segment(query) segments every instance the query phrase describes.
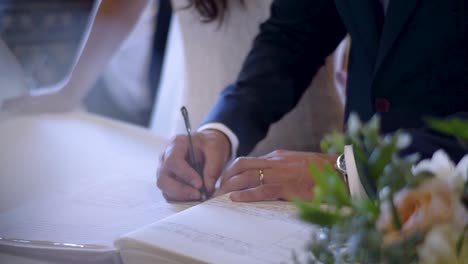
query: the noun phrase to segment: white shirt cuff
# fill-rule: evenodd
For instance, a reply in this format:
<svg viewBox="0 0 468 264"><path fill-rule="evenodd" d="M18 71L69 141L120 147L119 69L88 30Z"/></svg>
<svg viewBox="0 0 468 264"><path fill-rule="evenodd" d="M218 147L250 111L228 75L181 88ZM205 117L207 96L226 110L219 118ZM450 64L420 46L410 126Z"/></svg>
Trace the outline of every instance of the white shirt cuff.
<svg viewBox="0 0 468 264"><path fill-rule="evenodd" d="M236 156L237 151L239 146L239 141L237 136L233 133L231 129L230 129L226 126L224 124L220 123L212 122L214 123L208 123L200 127L197 131L199 132L203 130L214 129L212 130L217 130L221 132L226 135L226 136L230 142L231 146L231 155L230 160L233 160Z"/></svg>
<svg viewBox="0 0 468 264"><path fill-rule="evenodd" d="M365 190L360 180L358 173L356 164L352 145L346 145L344 149L344 153L345 159L346 169L348 180L348 185L351 196L354 199L362 199L367 198L367 195Z"/></svg>

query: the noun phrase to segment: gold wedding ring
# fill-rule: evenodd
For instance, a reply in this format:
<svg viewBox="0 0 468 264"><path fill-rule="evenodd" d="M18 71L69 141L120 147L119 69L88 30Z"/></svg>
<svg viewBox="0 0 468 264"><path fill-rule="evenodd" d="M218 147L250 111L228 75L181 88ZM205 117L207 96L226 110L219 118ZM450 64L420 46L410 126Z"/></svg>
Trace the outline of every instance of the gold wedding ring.
<svg viewBox="0 0 468 264"><path fill-rule="evenodd" d="M259 169L259 177L260 185L264 185L264 174L263 169Z"/></svg>

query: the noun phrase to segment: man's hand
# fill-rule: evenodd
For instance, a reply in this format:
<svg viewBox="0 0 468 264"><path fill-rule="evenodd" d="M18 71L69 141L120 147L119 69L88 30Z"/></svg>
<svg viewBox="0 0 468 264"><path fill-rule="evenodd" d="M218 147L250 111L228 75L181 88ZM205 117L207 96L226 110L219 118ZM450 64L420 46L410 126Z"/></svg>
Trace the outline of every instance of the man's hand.
<svg viewBox="0 0 468 264"><path fill-rule="evenodd" d="M312 190L314 183L309 171L309 165L314 164L320 167L326 163L333 164L338 156L318 153L299 152L279 150L262 157L256 158L245 157L239 158L223 173L221 187L217 194L218 195L231 192L230 198L234 201L243 202L249 202L266 200L289 199L295 198L310 199L313 195ZM263 185L260 179L260 169L263 173Z"/></svg>
<svg viewBox="0 0 468 264"><path fill-rule="evenodd" d="M199 175L191 166L188 161L189 157L188 153L189 147L188 137L184 135L179 135L175 137L167 147L164 153L161 157L161 162L157 174L157 185L162 191L165 198L169 200L179 201L198 200L202 197L199 190L202 185L202 176L203 176L206 189L209 195L213 194L215 182L221 174L230 154L230 144L228 138L221 132L214 130L205 130L192 135L195 152L198 162L202 162L203 175Z"/></svg>

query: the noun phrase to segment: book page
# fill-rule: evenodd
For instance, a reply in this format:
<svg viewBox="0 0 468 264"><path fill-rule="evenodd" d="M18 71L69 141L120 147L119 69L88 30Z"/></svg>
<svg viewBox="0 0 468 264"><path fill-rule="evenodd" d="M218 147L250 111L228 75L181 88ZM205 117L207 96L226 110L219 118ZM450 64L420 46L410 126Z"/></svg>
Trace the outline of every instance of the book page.
<svg viewBox="0 0 468 264"><path fill-rule="evenodd" d="M156 172L158 164L158 158L168 141L159 137L145 129L82 112L72 112L59 114L47 114L14 118L1 122L0 157L0 239L0 253L5 252L7 244L22 247L47 247L59 249L115 249L112 242L121 235L185 209L193 204L168 204L156 186Z"/></svg>
<svg viewBox="0 0 468 264"><path fill-rule="evenodd" d="M301 222L297 219L294 205L288 202L277 201L254 203L234 203L225 195L208 201L175 215L131 233L123 237L116 242L116 246L123 251L130 248L136 251L154 252L154 255L172 253L172 257L182 262L192 259L200 262L219 263L289 263L293 261L293 250L299 255L303 254L305 244L309 239L314 227Z"/></svg>
<svg viewBox="0 0 468 264"><path fill-rule="evenodd" d="M50 194L65 195L87 187L106 177L111 178L121 178L124 174L129 178L151 180L151 185L155 188L155 179L159 156L168 142L145 129L83 112L69 112L71 113L48 114L14 117L0 122L0 213L19 206L30 201L39 200Z"/></svg>
<svg viewBox="0 0 468 264"><path fill-rule="evenodd" d="M52 195L41 200L29 203L0 214L0 237L4 238L53 242L86 245L98 245L112 247L114 240L123 234L171 215L189 207L192 204L171 204L166 202L159 190L155 187L154 182L129 177L115 175L115 177L100 181L76 192L68 195Z"/></svg>

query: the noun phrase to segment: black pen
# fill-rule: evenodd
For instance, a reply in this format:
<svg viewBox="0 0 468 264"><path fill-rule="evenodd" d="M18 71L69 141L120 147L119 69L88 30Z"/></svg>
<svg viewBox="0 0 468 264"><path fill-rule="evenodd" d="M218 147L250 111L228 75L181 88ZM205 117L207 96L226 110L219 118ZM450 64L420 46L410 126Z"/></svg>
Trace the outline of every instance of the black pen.
<svg viewBox="0 0 468 264"><path fill-rule="evenodd" d="M195 170L202 178L202 185L200 189L199 188L201 195L201 200L204 201L207 199L207 193L204 182L203 175L203 171L201 165L201 164L196 157L193 145L191 131L191 127L188 112L185 106L184 105L181 109L182 116L183 116L187 133L189 142L189 157L191 165Z"/></svg>

